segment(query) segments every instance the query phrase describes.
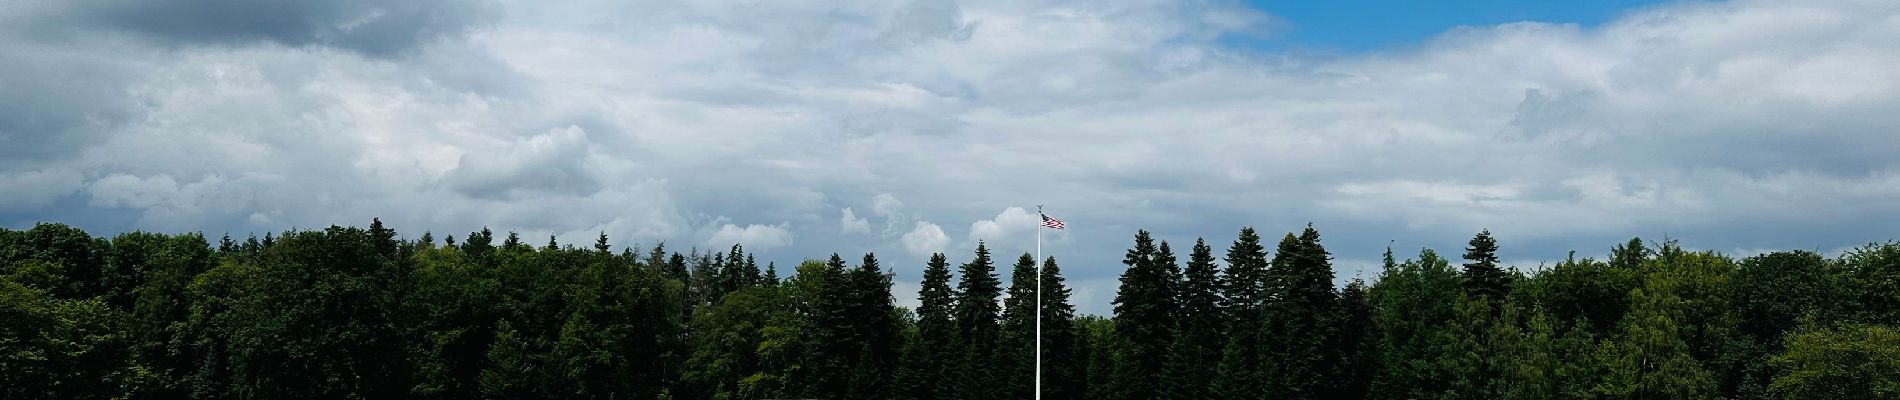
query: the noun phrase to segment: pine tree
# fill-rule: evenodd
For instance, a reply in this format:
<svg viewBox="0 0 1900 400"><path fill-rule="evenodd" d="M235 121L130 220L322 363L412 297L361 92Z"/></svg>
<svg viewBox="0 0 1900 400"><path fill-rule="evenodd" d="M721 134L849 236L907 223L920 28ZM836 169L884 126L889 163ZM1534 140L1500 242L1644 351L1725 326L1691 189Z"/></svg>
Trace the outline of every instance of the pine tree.
<svg viewBox="0 0 1900 400"><path fill-rule="evenodd" d="M1072 291L1066 288L1055 258L1051 257L1044 260L1041 276L1043 293L1042 300L1042 366L1043 380L1041 388L1044 398L1052 400L1071 400L1082 399L1086 390L1086 356L1082 352L1079 334L1074 323L1074 306L1068 302Z"/></svg>
<svg viewBox="0 0 1900 400"><path fill-rule="evenodd" d="M1169 289L1172 285L1172 278L1159 260L1172 260L1172 255L1161 255L1147 230L1137 232L1134 247L1127 252L1123 262L1127 267L1120 279L1120 287L1113 302L1115 314L1115 330L1121 350L1113 378L1117 397L1127 399L1148 399L1157 397L1156 382L1160 381L1162 370L1167 358L1167 349L1172 340L1174 297Z"/></svg>
<svg viewBox="0 0 1900 400"><path fill-rule="evenodd" d="M762 285L775 286L779 285L780 281L775 267L775 263L768 262L765 275L762 279Z"/></svg>
<svg viewBox="0 0 1900 400"><path fill-rule="evenodd" d="M890 276L884 273L874 255L867 252L858 268L851 271L848 277L851 288L852 303L851 307L853 337L859 348L845 398L864 399L884 399L892 397L894 380L900 349L899 324L892 301ZM756 265L748 261L752 274L756 278Z"/></svg>
<svg viewBox="0 0 1900 400"><path fill-rule="evenodd" d="M1332 393L1325 398L1353 399L1364 399L1368 395L1375 366L1376 346L1373 335L1373 319L1374 307L1367 295L1367 287L1363 281L1354 278L1340 293L1337 307L1340 319L1336 333L1331 336L1334 356L1338 361L1333 371L1328 374L1332 383ZM1386 257L1391 257L1388 249Z"/></svg>
<svg viewBox="0 0 1900 400"><path fill-rule="evenodd" d="M598 236L594 248L598 254L610 254L610 246L607 235L604 231L601 231Z"/></svg>
<svg viewBox="0 0 1900 400"><path fill-rule="evenodd" d="M853 285L846 271L846 264L835 252L816 277L819 290L815 298L811 299L810 324L805 327L810 342L801 358L804 372L790 379L803 389L795 393L805 397L838 398L846 396L851 382L851 373L862 347L860 333L853 328L862 325L855 322L854 307ZM802 270L799 279L807 278Z"/></svg>
<svg viewBox="0 0 1900 400"><path fill-rule="evenodd" d="M504 241L501 247L503 249L516 250L523 246L523 245L517 232L510 231Z"/></svg>
<svg viewBox="0 0 1900 400"><path fill-rule="evenodd" d="M1475 297L1487 297L1495 301L1501 301L1509 293L1510 276L1498 266L1497 245L1487 228L1471 239L1464 255L1469 262L1464 264L1464 276L1467 293Z"/></svg>
<svg viewBox="0 0 1900 400"><path fill-rule="evenodd" d="M1177 287L1178 308L1176 312L1177 334L1171 347L1162 385L1164 398L1175 399L1202 399L1210 397L1207 377L1215 376L1216 366L1212 361L1220 359L1224 342L1221 333L1223 316L1220 309L1220 287L1214 258L1204 240L1197 239L1180 283Z"/></svg>
<svg viewBox="0 0 1900 400"><path fill-rule="evenodd" d="M1211 390L1213 398L1248 399L1260 398L1264 377L1261 370L1259 341L1262 329L1260 322L1268 299L1266 290L1270 287L1269 264L1261 239L1252 227L1242 228L1226 255L1227 267L1220 280L1222 291L1221 301L1226 323L1223 332L1225 337Z"/></svg>
<svg viewBox="0 0 1900 400"><path fill-rule="evenodd" d="M994 272L994 266L985 243L979 242L975 252L975 258L962 266L958 285L955 318L957 324L958 342L957 348L961 354L954 381L949 385L956 398L968 400L988 400L1008 398L993 385L991 364L995 357L999 333L997 301L1001 294L1000 283Z"/></svg>
<svg viewBox="0 0 1900 400"><path fill-rule="evenodd" d="M1295 399L1311 399L1323 397L1328 386L1329 377L1338 361L1329 351L1327 340L1333 336L1339 317L1334 307L1337 301L1332 284L1333 275L1328 254L1320 243L1317 231L1309 224L1298 238L1288 234L1282 241L1270 275L1276 279L1264 324L1264 369L1271 378L1265 390L1270 398Z"/></svg>
<svg viewBox="0 0 1900 400"><path fill-rule="evenodd" d="M950 372L960 365L955 351L957 327L952 318L954 299L959 295L948 285L951 277L945 255L938 253L932 255L923 273L920 291L916 327L918 334L918 340L906 348L905 361L901 375L904 383L899 390L904 398L915 400L934 400L948 397L943 392L953 383Z"/></svg>
<svg viewBox="0 0 1900 400"><path fill-rule="evenodd" d="M1029 253L1023 253L1012 267L1011 281L1005 297L1000 330L1000 342L998 348L997 374L1002 392L1006 398L1034 397L1033 387L1037 307L1035 287L1039 278L1035 271L1035 261Z"/></svg>

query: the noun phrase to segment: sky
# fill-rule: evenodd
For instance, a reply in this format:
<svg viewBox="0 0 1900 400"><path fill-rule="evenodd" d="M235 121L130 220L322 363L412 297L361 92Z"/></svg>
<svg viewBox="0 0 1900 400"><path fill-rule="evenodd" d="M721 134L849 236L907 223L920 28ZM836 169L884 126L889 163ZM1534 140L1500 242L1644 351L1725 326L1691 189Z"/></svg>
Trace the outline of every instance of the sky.
<svg viewBox="0 0 1900 400"><path fill-rule="evenodd" d="M1633 236L1741 256L1788 248L1832 253L1900 235L1900 73L1900 1L1872 0L1639 2L1147 1L942 0L466 1L20 0L0 9L0 196L0 226L18 229L53 220L105 234L135 230L243 235L383 221L409 237L461 235L485 227L585 245L603 231L618 245L722 248L738 243L785 268L801 259L872 252L894 270L898 303L913 304L921 266L933 251L961 264L979 241L992 247L1002 265L1036 248L1036 204L1069 226L1042 236L1043 251L1061 261L1082 312L1106 314L1134 231L1145 228L1183 252L1201 236L1220 254L1243 225L1258 228L1269 240L1311 224L1322 233L1340 280L1377 277L1376 261L1388 245L1403 257L1428 248L1453 256L1481 228L1495 233L1505 262L1530 270L1568 255L1598 256Z"/></svg>

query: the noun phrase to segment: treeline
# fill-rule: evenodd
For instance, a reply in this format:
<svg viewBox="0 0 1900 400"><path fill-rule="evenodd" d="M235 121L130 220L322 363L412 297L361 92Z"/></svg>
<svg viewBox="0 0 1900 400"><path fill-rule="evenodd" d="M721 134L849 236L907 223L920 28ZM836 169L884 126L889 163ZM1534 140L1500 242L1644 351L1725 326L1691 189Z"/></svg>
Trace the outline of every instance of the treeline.
<svg viewBox="0 0 1900 400"><path fill-rule="evenodd" d="M487 229L437 241L430 232L408 240L374 220L368 229L336 227L212 243L200 234L123 233L106 239L58 223L0 232L0 398L237 398L1020 399L1034 394L1036 311L1042 310L1042 393L1049 399L1894 399L1900 391L1900 243L1869 245L1833 259L1800 250L1740 258L1632 239L1601 260L1575 257L1527 272L1498 265L1496 240L1486 231L1473 238L1457 265L1428 249L1402 262L1388 250L1378 279L1335 287L1331 258L1313 227L1283 237L1270 251L1253 229L1243 229L1222 255L1198 239L1181 260L1169 244L1139 231L1126 255L1112 318L1076 316L1056 260L1017 256L1004 283L985 245L957 266L940 253L925 264L917 310L893 307L891 275L874 255L806 261L784 272L735 246L721 251L613 248L604 234L588 246L525 243L512 232L499 240Z"/></svg>

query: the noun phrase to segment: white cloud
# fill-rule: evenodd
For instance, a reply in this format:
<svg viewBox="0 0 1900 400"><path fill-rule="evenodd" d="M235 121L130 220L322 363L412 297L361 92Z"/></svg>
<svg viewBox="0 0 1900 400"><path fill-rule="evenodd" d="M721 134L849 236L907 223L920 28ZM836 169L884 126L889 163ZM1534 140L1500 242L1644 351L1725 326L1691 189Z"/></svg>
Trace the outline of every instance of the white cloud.
<svg viewBox="0 0 1900 400"><path fill-rule="evenodd" d="M824 2L614 4L601 2L505 3L494 19L456 19L481 28L458 40L401 41L401 55L269 43L305 43L293 35L207 45L64 30L65 35L13 35L0 49L1 86L22 89L0 94L0 203L15 223L73 219L108 208L139 213L136 221L103 229L234 230L360 224L378 216L407 234L459 235L484 225L584 240L603 230L619 243L715 239L785 249L790 258L831 253L880 223L882 245L935 250L958 245L930 221L973 221L966 238L1027 248L1036 219L1015 204L1060 204L1058 216L1090 223L1062 233L1064 263L1113 266L1134 228L1180 237L1227 234L1242 224L1273 232L1310 222L1361 230L1327 239L1342 257L1371 258L1390 239L1450 249L1482 226L1498 231L1512 260L1609 247L1605 237L1666 234L1711 248L1831 248L1876 240L1900 219L1900 140L1900 77L1884 66L1900 64L1900 2L1855 0L1690 2L1648 7L1599 26L1531 22L1459 28L1431 40L1375 51L1313 57L1232 46L1229 38L1262 34L1274 18L1235 2L851 1ZM48 18L31 8L1 17L0 31L12 32ZM1071 268L1077 278L1111 279L1116 268ZM788 221L777 225L733 225L728 221ZM849 208L830 233L831 211ZM78 191L90 200L63 204ZM913 273L918 263L891 263Z"/></svg>
<svg viewBox="0 0 1900 400"><path fill-rule="evenodd" d="M750 251L761 251L791 245L793 241L793 235L787 224L773 225L750 224L742 227L734 224L724 224L707 242L709 247L715 249L725 248L733 244L738 244L745 247Z"/></svg>
<svg viewBox="0 0 1900 400"><path fill-rule="evenodd" d="M141 178L125 174L116 174L99 179L91 184L92 203L97 206L112 207L146 208L169 202L178 192L178 186L170 175L160 175L147 178Z"/></svg>
<svg viewBox="0 0 1900 400"><path fill-rule="evenodd" d="M33 170L14 173L0 172L0 188L8 188L0 191L0 211L31 211L48 205L58 198L77 191L84 186L84 177L75 171L65 170Z"/></svg>
<svg viewBox="0 0 1900 400"><path fill-rule="evenodd" d="M977 221L971 224L969 239L973 242L977 241L998 242L1015 242L1027 240L1034 232L1039 225L1040 221L1039 217L1031 214L1021 207L1008 207L991 219Z"/></svg>
<svg viewBox="0 0 1900 400"><path fill-rule="evenodd" d="M951 240L939 226L930 222L918 221L912 231L903 235L900 240L904 247L911 255L921 257L944 252Z"/></svg>
<svg viewBox="0 0 1900 400"><path fill-rule="evenodd" d="M840 220L841 233L868 233L870 229L868 219L856 216L853 210L849 206L842 209Z"/></svg>

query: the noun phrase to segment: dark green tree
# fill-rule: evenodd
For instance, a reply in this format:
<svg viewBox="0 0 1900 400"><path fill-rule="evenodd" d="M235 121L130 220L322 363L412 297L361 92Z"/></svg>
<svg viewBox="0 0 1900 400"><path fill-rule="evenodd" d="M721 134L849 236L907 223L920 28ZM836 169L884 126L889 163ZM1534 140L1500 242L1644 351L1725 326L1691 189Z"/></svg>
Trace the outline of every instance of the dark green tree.
<svg viewBox="0 0 1900 400"><path fill-rule="evenodd" d="M957 327L952 318L954 299L959 295L948 285L951 277L945 256L939 252L932 255L923 273L919 295L916 328L918 339L906 347L900 379L904 383L899 389L899 394L904 398L916 400L930 400L949 398L943 394L953 380L951 372L960 365L960 358L955 351Z"/></svg>
<svg viewBox="0 0 1900 400"><path fill-rule="evenodd" d="M995 371L1000 392L1007 398L1034 398L1034 385L1036 346L1037 313L1038 309L1036 287L1038 279L1034 257L1024 252L1012 267L1010 285L1006 293L1000 326L998 352Z"/></svg>
<svg viewBox="0 0 1900 400"><path fill-rule="evenodd" d="M1208 377L1215 376L1217 364L1209 361L1219 360L1225 343L1222 333L1224 316L1219 306L1221 301L1217 267L1210 247L1198 238L1192 249L1181 282L1177 285L1176 332L1164 373L1165 380L1162 386L1162 397L1172 399L1202 399L1211 397Z"/></svg>
<svg viewBox="0 0 1900 400"><path fill-rule="evenodd" d="M1226 253L1227 267L1220 278L1222 307L1226 322L1223 327L1225 339L1210 389L1214 398L1255 399L1265 395L1261 390L1264 379L1260 365L1259 337L1261 330L1260 320L1265 311L1271 279L1268 274L1269 264L1261 239L1251 227L1241 229L1236 239Z"/></svg>
<svg viewBox="0 0 1900 400"><path fill-rule="evenodd" d="M954 312L957 329L959 359L952 380L946 388L958 399L973 400L986 400L1010 398L994 385L992 364L996 357L1000 329L998 321L999 308L997 302L1002 293L987 246L979 241L973 260L961 266Z"/></svg>
<svg viewBox="0 0 1900 400"><path fill-rule="evenodd" d="M902 344L900 334L902 329L891 295L891 276L884 272L873 254L867 253L858 268L851 270L848 277L853 341L858 346L845 397L861 399L886 399L892 397L895 382L894 377L898 364ZM749 272L756 278L757 269L748 256Z"/></svg>
<svg viewBox="0 0 1900 400"><path fill-rule="evenodd" d="M1464 264L1465 287L1470 295L1488 297L1495 301L1503 300L1510 291L1510 275L1498 266L1497 243L1487 228L1471 239L1463 257L1469 262Z"/></svg>
<svg viewBox="0 0 1900 400"><path fill-rule="evenodd" d="M1262 368L1269 376L1265 390L1270 398L1297 399L1323 398L1328 392L1330 376L1339 362L1328 342L1335 335L1340 317L1335 306L1338 301L1332 285L1333 274L1329 254L1320 243L1317 231L1310 224L1297 238L1289 234L1281 242L1270 273L1278 284L1270 286L1270 298L1263 323L1265 330L1262 335L1264 364Z"/></svg>
<svg viewBox="0 0 1900 400"><path fill-rule="evenodd" d="M1162 256L1148 232L1143 230L1137 232L1134 247L1128 250L1123 261L1127 268L1120 277L1120 286L1113 303L1115 314L1115 331L1118 338L1119 356L1113 376L1116 397L1126 399L1150 399L1159 395L1155 383L1160 381L1172 338L1175 299L1170 290L1173 279L1168 268L1159 260L1172 260L1172 255Z"/></svg>
<svg viewBox="0 0 1900 400"><path fill-rule="evenodd" d="M1081 332L1074 322L1075 314L1074 306L1069 302L1071 291L1066 287L1055 259L1051 257L1044 260L1041 273L1042 285L1042 364L1043 381L1040 389L1047 400L1071 400L1084 398L1087 388L1087 357L1082 348Z"/></svg>

